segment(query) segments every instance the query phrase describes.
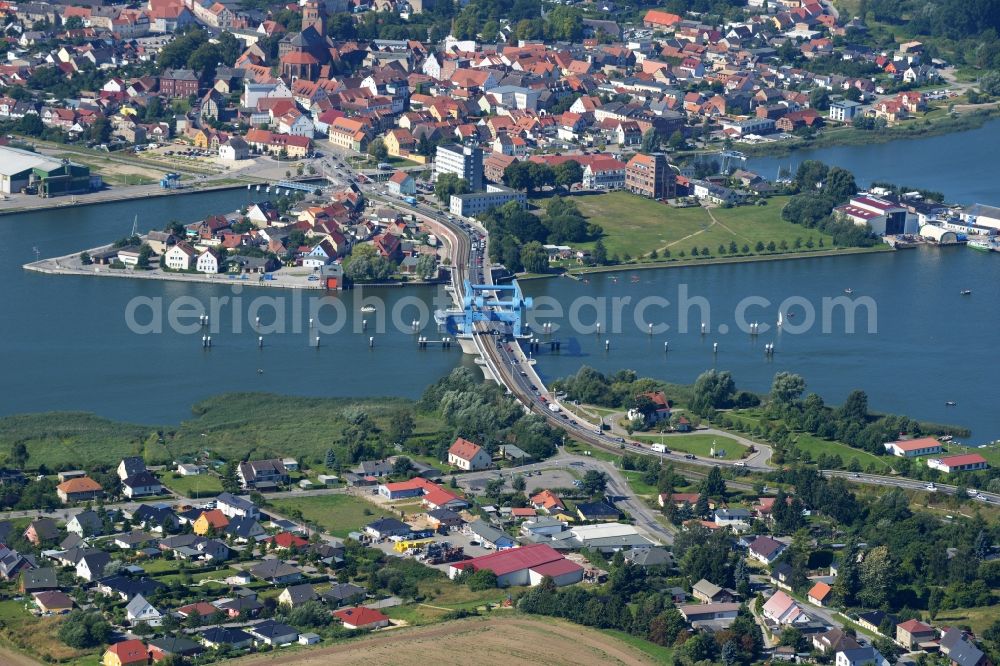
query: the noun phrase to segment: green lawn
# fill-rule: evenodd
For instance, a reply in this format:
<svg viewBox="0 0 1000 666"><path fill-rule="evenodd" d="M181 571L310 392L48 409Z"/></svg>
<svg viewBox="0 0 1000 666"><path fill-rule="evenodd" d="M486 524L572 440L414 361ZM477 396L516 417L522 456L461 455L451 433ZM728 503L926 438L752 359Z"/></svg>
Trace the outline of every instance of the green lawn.
<svg viewBox="0 0 1000 666"><path fill-rule="evenodd" d="M822 238L826 249L833 248L830 236L781 220L780 213L787 197L771 198L766 206L745 206L727 209L715 208L710 211L701 207L677 208L622 191L597 195L581 195L570 197L588 220L600 225L604 231L603 241L609 256L628 254L634 258L646 255L655 248L661 255L666 248L670 250L672 259L679 259L681 250L689 257L693 247L708 248L712 257L720 256L717 249L721 243L728 250L730 242L735 242L741 251L744 244L750 247L750 255L756 254L754 249L757 242L780 244L785 239L791 252L797 237L804 245L811 237L815 244L814 249L819 251L818 242ZM548 200L535 202L545 207ZM593 242L579 245L592 248Z"/></svg>
<svg viewBox="0 0 1000 666"><path fill-rule="evenodd" d="M638 637L619 630L607 629L602 629L601 632L614 637L623 642L643 652L656 660L657 663L672 663L672 658L673 652L672 648L661 646Z"/></svg>
<svg viewBox="0 0 1000 666"><path fill-rule="evenodd" d="M211 455L227 459L265 458L285 455L295 457L311 466L321 465L331 442L336 442L349 423L347 418L356 408L368 414L379 428L384 428L401 410L412 410L413 402L396 398L360 399L313 398L244 393L222 395L210 398L193 406L194 417L178 426L154 426L116 422L85 413L40 413L0 417L0 455L6 455L17 442L25 443L31 467L44 464L53 469L67 466L88 469L98 466L114 466L125 456L144 455L147 464L165 463L207 450ZM433 415L415 413L415 437L434 437L442 433L441 421ZM167 433L163 442L159 442L158 431Z"/></svg>
<svg viewBox="0 0 1000 666"><path fill-rule="evenodd" d="M670 450L694 454L703 457L711 457L711 452L714 446L717 452L720 448L725 450L725 455L719 457L724 460L737 460L741 458L746 448L734 439L723 436L700 434L682 434L678 435L667 435L663 437L652 435L636 435L635 439L648 443L663 443Z"/></svg>
<svg viewBox="0 0 1000 666"><path fill-rule="evenodd" d="M213 497L222 492L221 481L218 476L207 472L194 476L178 476L171 472L161 475L160 479L162 483L174 491L190 498L205 497Z"/></svg>
<svg viewBox="0 0 1000 666"><path fill-rule="evenodd" d="M849 464L851 459L855 458L865 469L871 463L881 472L888 470L889 466L885 461L886 459L862 450L853 448L842 443L825 440L809 433L801 433L796 436L795 446L800 450L809 452L813 460L817 459L820 454L824 453L828 455L839 455L843 461L845 466Z"/></svg>
<svg viewBox="0 0 1000 666"><path fill-rule="evenodd" d="M659 492L656 487L645 483L642 479L644 472L626 470L622 472L632 489L637 495L651 497L655 496Z"/></svg>
<svg viewBox="0 0 1000 666"><path fill-rule="evenodd" d="M367 501L352 496L340 494L330 494L317 496L274 500L271 503L278 512L287 514L294 511L299 511L304 519L315 523L330 533L341 538L346 537L349 532L356 531L377 518L377 507Z"/></svg>
<svg viewBox="0 0 1000 666"><path fill-rule="evenodd" d="M981 607L947 610L940 611L935 618L935 622L940 625L949 625L968 624L979 635L996 621L998 616L996 606Z"/></svg>

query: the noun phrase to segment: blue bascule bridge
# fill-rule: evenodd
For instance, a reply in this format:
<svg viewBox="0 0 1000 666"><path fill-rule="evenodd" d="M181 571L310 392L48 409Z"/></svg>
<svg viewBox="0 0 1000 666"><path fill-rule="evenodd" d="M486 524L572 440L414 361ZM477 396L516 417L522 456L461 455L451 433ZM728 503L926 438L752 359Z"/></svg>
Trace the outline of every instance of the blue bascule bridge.
<svg viewBox="0 0 1000 666"><path fill-rule="evenodd" d="M471 284L468 280L464 284L464 293L462 307L436 311L435 316L436 323L460 340L469 339L476 333L475 324L482 322L500 324L504 327L509 326L513 336L520 339L530 337L525 320L526 313L532 306L532 298L524 296L516 280L508 285ZM497 330L491 326L490 330Z"/></svg>

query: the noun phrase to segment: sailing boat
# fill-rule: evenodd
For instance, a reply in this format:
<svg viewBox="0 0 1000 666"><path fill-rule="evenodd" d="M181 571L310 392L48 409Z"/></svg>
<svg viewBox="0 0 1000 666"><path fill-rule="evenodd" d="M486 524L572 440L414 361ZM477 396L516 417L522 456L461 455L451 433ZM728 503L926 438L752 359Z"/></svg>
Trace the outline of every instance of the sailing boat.
<svg viewBox="0 0 1000 666"><path fill-rule="evenodd" d="M783 325L783 316L781 311L779 311L777 322L777 326L780 327Z"/></svg>

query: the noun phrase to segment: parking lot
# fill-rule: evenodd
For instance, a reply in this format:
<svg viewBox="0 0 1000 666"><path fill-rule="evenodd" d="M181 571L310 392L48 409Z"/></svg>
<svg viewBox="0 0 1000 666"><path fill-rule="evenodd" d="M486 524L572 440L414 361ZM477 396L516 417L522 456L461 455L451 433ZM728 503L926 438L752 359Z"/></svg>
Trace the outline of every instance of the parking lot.
<svg viewBox="0 0 1000 666"><path fill-rule="evenodd" d="M464 534L460 531L452 531L445 535L436 534L430 539L435 542L447 542L454 546L458 546L463 548L465 555L472 557L476 557L490 553L494 551L470 543L476 539L474 537ZM389 540L385 540L379 543L373 543L371 546L380 550L390 556L399 557L405 557L394 549L395 543ZM447 573L450 563L435 565L428 565Z"/></svg>
<svg viewBox="0 0 1000 666"><path fill-rule="evenodd" d="M487 476L479 475L468 477L458 477L458 485L464 490L480 494L490 480L502 477L505 481L505 490L512 491L511 479L515 476L522 475L526 483L526 491L529 495L544 489L563 488L571 488L578 476L568 469L548 469L528 471L520 471L516 468L495 471Z"/></svg>

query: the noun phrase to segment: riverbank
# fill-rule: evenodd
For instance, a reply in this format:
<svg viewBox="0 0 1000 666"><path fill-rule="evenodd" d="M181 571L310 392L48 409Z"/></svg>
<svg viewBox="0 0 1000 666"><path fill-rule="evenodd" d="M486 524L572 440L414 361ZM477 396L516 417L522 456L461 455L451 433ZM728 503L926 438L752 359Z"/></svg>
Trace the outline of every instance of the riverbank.
<svg viewBox="0 0 1000 666"><path fill-rule="evenodd" d="M651 269L682 268L695 266L729 264L739 264L824 257L891 252L896 251L888 245L884 244L867 248L854 248L824 249L768 255L754 255L735 257L716 257L643 262L643 263L574 268L561 273L539 274L526 273L517 276L517 280L535 280L562 276L567 274L574 276L615 272Z"/></svg>
<svg viewBox="0 0 1000 666"><path fill-rule="evenodd" d="M19 198L8 201L0 201L0 216L67 208L74 208L141 199L239 189L243 189L249 184L257 184L264 181L235 178L231 178L217 184L203 183L195 183L187 187L175 189L165 189L157 185L126 186L92 193L50 198L43 198L26 195L18 195Z"/></svg>
<svg viewBox="0 0 1000 666"><path fill-rule="evenodd" d="M985 109L978 105L975 110L955 116L944 116L936 120L922 119L907 121L900 125L879 131L868 131L856 130L851 127L834 128L821 131L817 136L811 139L796 138L785 141L778 141L760 144L736 144L738 149L749 157L777 157L789 155L795 151L843 146L858 146L887 143L898 140L926 138L978 129L991 120L1000 118L1000 107L992 105Z"/></svg>
<svg viewBox="0 0 1000 666"><path fill-rule="evenodd" d="M93 265L85 266L80 263L79 253L27 263L23 265L24 270L49 275L72 275L122 278L232 285L318 290L324 288L320 280L308 280L315 272L296 274L271 273L271 279L251 279L245 276L238 277L230 274L212 274L169 272L156 268L145 270L136 270L128 268L115 269L105 265ZM85 250L92 255L111 248L110 245Z"/></svg>

